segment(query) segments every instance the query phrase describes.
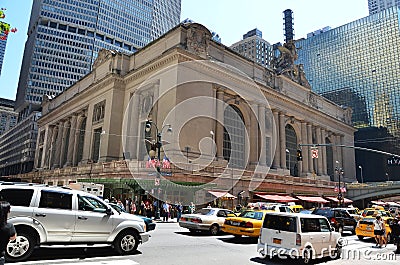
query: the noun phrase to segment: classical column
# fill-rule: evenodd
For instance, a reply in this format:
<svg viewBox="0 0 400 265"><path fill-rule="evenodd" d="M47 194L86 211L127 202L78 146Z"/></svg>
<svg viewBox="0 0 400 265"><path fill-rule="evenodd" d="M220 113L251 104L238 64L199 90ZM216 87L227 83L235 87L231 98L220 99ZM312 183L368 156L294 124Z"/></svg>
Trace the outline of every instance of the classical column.
<svg viewBox="0 0 400 265"><path fill-rule="evenodd" d="M78 117L75 113L70 119L70 130L68 142L68 146L67 157L66 166L71 166L73 161L73 155L75 151L75 143L76 135L77 127L76 129L77 123L77 117Z"/></svg>
<svg viewBox="0 0 400 265"><path fill-rule="evenodd" d="M314 164L314 160L312 157L312 153L311 151L307 153L308 159L309 170L311 173L315 173ZM313 144L312 131L312 124L307 123L307 136L308 142L309 144Z"/></svg>
<svg viewBox="0 0 400 265"><path fill-rule="evenodd" d="M322 148L322 160L323 164L322 171L323 175L327 175L327 163L326 150L326 146L321 146ZM326 133L325 129L321 129L321 142L322 144L326 144Z"/></svg>
<svg viewBox="0 0 400 265"><path fill-rule="evenodd" d="M301 149L303 158L302 167L302 172L303 174L307 174L309 171L309 157L308 153L309 147L307 146L302 146ZM302 138L301 139L301 143L305 144L309 144L307 130L307 126L306 122L301 122L301 134Z"/></svg>
<svg viewBox="0 0 400 265"><path fill-rule="evenodd" d="M45 168L49 166L48 162L46 165L47 160L48 161L49 161L50 155L50 148L52 144L52 137L54 129L54 126L48 124L45 136L45 142L43 146L43 148L42 161L40 162L41 168Z"/></svg>
<svg viewBox="0 0 400 265"><path fill-rule="evenodd" d="M131 159L138 159L139 148L140 144L145 144L138 142L142 140L140 136L141 135L140 130L141 126L140 125L139 118L141 110L140 105L140 99L139 95L135 94L131 98L128 110L128 124L127 131L128 135L126 138L126 144L124 152L129 152Z"/></svg>
<svg viewBox="0 0 400 265"><path fill-rule="evenodd" d="M339 160L338 160L342 168L344 168L343 153L343 147L340 147L338 148L339 152ZM341 135L337 137L339 137L339 143L337 144L342 145L344 144L344 137L345 136Z"/></svg>
<svg viewBox="0 0 400 265"><path fill-rule="evenodd" d="M279 113L275 110L271 111L273 112L274 123L272 124L273 128L273 133L274 131L272 138L272 146L275 146L275 153L274 155L272 167L276 169L279 168L280 168L280 153L279 128Z"/></svg>
<svg viewBox="0 0 400 265"><path fill-rule="evenodd" d="M64 163L63 163L66 157L64 157L68 154L65 154L66 142L67 138L67 134L70 124L68 120L63 123L63 130L61 142L60 159L59 163L60 167L60 168L64 166Z"/></svg>
<svg viewBox="0 0 400 265"><path fill-rule="evenodd" d="M258 121L260 128L260 142L259 140L260 146L260 150L259 163L261 166L265 166L266 164L266 153L267 149L266 142L266 130L265 125L266 127L265 120L265 106L261 104L259 104L258 107Z"/></svg>
<svg viewBox="0 0 400 265"><path fill-rule="evenodd" d="M286 162L286 144L285 125L285 114L283 113L279 113L279 133L280 139L279 137L280 147L281 166L281 168L286 169L287 169Z"/></svg>
<svg viewBox="0 0 400 265"><path fill-rule="evenodd" d="M59 168L60 166L60 160L62 144L62 136L64 131L63 122L59 122L57 126L58 126L58 131L55 150L54 164L54 168Z"/></svg>
<svg viewBox="0 0 400 265"><path fill-rule="evenodd" d="M216 155L217 159L223 159L223 139L224 131L223 127L224 117L224 90L220 88L218 89L217 90L216 111L216 124L215 128L216 128L215 136L217 148L215 149L217 150Z"/></svg>
<svg viewBox="0 0 400 265"><path fill-rule="evenodd" d="M86 117L85 114L86 113L82 113L77 117L76 126L76 127L74 135L75 140L74 141L74 145L73 150L74 148L72 160L72 165L75 166L77 165L79 161L77 161L78 157L79 143L81 132L81 127L82 123Z"/></svg>
<svg viewBox="0 0 400 265"><path fill-rule="evenodd" d="M322 149L319 145L318 149L319 149L317 161L317 171L318 175L322 175L322 166L323 162L322 155ZM321 144L321 129L318 125L318 127L316 127L316 136L317 144Z"/></svg>

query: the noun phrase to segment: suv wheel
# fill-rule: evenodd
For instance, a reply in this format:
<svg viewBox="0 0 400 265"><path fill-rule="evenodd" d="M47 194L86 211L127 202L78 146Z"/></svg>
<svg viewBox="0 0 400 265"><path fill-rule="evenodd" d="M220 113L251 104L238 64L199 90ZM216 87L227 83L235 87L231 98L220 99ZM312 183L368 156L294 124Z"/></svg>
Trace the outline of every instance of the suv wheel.
<svg viewBox="0 0 400 265"><path fill-rule="evenodd" d="M213 224L210 228L210 231L211 235L216 236L214 235L218 235L219 231L219 226L217 224Z"/></svg>
<svg viewBox="0 0 400 265"><path fill-rule="evenodd" d="M15 240L8 243L6 249L5 253L5 257L7 261L16 262L22 261L27 259L32 253L34 249L35 242L35 238L32 232L28 233L30 232L22 230L21 231L17 231L17 236Z"/></svg>
<svg viewBox="0 0 400 265"><path fill-rule="evenodd" d="M114 247L117 252L122 255L129 255L134 253L137 249L139 242L138 236L136 232L135 232L131 230L129 231L124 231L119 234L116 238L114 242Z"/></svg>
<svg viewBox="0 0 400 265"><path fill-rule="evenodd" d="M311 264L312 260L312 250L309 248L307 248L303 250L302 256L302 260L303 264Z"/></svg>

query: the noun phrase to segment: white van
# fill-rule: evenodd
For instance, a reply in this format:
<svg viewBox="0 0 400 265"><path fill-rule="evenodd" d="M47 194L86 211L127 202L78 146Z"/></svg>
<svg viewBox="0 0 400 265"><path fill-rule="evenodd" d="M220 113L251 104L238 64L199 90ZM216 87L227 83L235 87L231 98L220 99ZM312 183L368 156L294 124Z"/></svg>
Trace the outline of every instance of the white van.
<svg viewBox="0 0 400 265"><path fill-rule="evenodd" d="M271 258L275 257L284 258L301 258L306 265L313 259L329 256L336 258L340 257L341 249L343 245L340 239L340 234L331 227L327 218L318 215L308 214L289 213L277 212L268 212L265 217L258 241L258 252L265 258Z"/></svg>

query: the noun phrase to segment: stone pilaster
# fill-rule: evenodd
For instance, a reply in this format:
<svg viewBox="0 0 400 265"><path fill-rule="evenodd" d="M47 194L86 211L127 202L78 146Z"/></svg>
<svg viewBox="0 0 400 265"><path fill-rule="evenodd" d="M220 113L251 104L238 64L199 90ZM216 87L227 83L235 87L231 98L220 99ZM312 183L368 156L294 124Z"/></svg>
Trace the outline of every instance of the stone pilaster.
<svg viewBox="0 0 400 265"><path fill-rule="evenodd" d="M261 104L259 104L258 107L258 121L260 128L260 138L261 138L259 142L260 144L260 150L259 163L261 166L265 166L266 164L266 158L267 158L266 154L267 150L266 143L266 130L265 125L266 127L265 120L265 106Z"/></svg>
<svg viewBox="0 0 400 265"><path fill-rule="evenodd" d="M279 113L279 134L280 150L281 168L286 169L287 169L286 162L286 143L285 124L285 114L283 113Z"/></svg>
<svg viewBox="0 0 400 265"><path fill-rule="evenodd" d="M272 167L276 169L279 168L280 168L280 143L279 138L280 140L279 133L279 113L275 110L273 110L273 117L274 122L272 126L273 126L273 130L272 145L275 146L275 152Z"/></svg>

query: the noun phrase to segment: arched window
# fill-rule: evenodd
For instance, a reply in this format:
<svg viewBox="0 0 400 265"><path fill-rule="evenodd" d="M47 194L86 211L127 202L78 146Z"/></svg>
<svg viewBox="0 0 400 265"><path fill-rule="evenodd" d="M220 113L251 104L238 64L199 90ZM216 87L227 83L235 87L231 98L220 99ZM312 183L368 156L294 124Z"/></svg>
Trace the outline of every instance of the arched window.
<svg viewBox="0 0 400 265"><path fill-rule="evenodd" d="M290 171L290 175L295 176L299 176L297 159L296 155L297 145L297 137L296 133L294 129L291 125L287 124L285 128L286 140L286 166Z"/></svg>
<svg viewBox="0 0 400 265"><path fill-rule="evenodd" d="M79 135L77 147L77 151L76 158L77 156L76 163L77 163L81 162L83 158L83 151L85 135L86 126L86 122L87 118L85 117L82 121L80 126L79 129Z"/></svg>
<svg viewBox="0 0 400 265"><path fill-rule="evenodd" d="M330 177L330 180L333 181L334 181L334 173L333 156L333 150L332 146L327 145L326 148L326 153L327 169L327 173ZM328 137L325 140L326 144L331 144L331 142Z"/></svg>
<svg viewBox="0 0 400 265"><path fill-rule="evenodd" d="M244 120L243 116L241 112L237 107L233 105L229 105L224 112L224 126L223 149L223 157L229 162L227 166L238 168L245 168L245 135L246 133Z"/></svg>

